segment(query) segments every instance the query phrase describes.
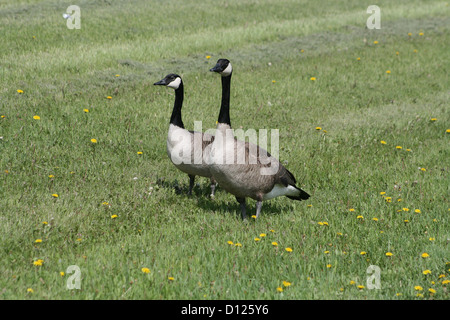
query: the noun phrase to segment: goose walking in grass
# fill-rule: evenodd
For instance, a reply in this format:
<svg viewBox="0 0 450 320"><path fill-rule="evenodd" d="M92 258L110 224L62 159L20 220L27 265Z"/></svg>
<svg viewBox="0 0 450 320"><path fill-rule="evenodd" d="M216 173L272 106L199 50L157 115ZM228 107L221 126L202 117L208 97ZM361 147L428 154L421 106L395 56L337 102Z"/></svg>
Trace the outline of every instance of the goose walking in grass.
<svg viewBox="0 0 450 320"><path fill-rule="evenodd" d="M170 159L175 166L180 170L188 174L190 180L189 187L189 195L191 195L196 175L210 178L211 184L211 197L214 197L216 183L203 156L205 153L209 153L208 149L214 139L212 135L186 130L182 121L181 111L184 97L184 88L182 78L176 74L169 74L163 79L153 84L156 85L161 85L169 87L175 90L175 101L170 121L167 139L167 152Z"/></svg>
<svg viewBox="0 0 450 320"><path fill-rule="evenodd" d="M246 220L246 198L256 199L256 217L259 217L262 206L262 202L279 196L285 196L291 199L300 201L308 199L310 195L296 186L296 179L279 161L262 148L251 143L237 140L232 133L230 119L230 92L231 78L233 69L229 60L225 59L219 59L214 67L209 70L221 74L222 88L222 98L215 138L211 146L209 157L210 171L219 185L224 189L235 196L240 205L242 218Z"/></svg>

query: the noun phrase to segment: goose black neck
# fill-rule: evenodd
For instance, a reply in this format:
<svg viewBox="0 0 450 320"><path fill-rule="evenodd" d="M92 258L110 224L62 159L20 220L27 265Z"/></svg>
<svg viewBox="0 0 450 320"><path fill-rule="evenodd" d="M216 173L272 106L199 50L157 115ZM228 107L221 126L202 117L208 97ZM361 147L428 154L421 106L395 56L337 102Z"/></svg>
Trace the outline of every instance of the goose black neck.
<svg viewBox="0 0 450 320"><path fill-rule="evenodd" d="M230 108L230 92L231 78L231 74L228 76L221 77L222 85L222 95L221 106L218 121L218 123L227 124L231 126L230 119L229 106Z"/></svg>
<svg viewBox="0 0 450 320"><path fill-rule="evenodd" d="M184 128L184 125L182 121L181 110L184 96L184 92L183 83L181 82L179 86L175 91L175 101L172 113L170 120L170 124L172 124L182 128Z"/></svg>

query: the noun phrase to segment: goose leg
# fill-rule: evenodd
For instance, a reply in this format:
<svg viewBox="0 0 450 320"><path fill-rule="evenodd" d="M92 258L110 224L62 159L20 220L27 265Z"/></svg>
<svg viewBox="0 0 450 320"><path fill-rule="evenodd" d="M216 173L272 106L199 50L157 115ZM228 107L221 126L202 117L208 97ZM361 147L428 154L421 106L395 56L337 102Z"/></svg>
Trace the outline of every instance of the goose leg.
<svg viewBox="0 0 450 320"><path fill-rule="evenodd" d="M196 175L189 175L189 177L190 181L188 194L191 195L192 195L192 190L194 186L195 176Z"/></svg>
<svg viewBox="0 0 450 320"><path fill-rule="evenodd" d="M211 192L210 197L213 198L215 197L215 189L217 185L217 183L213 177L211 177Z"/></svg>
<svg viewBox="0 0 450 320"><path fill-rule="evenodd" d="M257 201L256 204L256 218L258 218L260 214L262 206L262 201Z"/></svg>
<svg viewBox="0 0 450 320"><path fill-rule="evenodd" d="M246 202L245 198L240 198L236 197L236 199L240 204L242 219L245 220L247 219L246 210Z"/></svg>

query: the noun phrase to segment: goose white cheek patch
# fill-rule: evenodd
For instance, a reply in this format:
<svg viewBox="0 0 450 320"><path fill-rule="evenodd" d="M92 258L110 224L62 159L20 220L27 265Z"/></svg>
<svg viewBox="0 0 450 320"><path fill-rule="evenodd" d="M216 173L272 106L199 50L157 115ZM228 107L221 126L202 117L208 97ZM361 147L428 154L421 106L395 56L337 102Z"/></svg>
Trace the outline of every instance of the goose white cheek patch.
<svg viewBox="0 0 450 320"><path fill-rule="evenodd" d="M228 65L221 74L223 76L229 76L231 74L232 70L232 67L230 62Z"/></svg>
<svg viewBox="0 0 450 320"><path fill-rule="evenodd" d="M181 78L177 77L177 78L168 84L167 87L173 88L174 89L178 89L179 86L181 82Z"/></svg>

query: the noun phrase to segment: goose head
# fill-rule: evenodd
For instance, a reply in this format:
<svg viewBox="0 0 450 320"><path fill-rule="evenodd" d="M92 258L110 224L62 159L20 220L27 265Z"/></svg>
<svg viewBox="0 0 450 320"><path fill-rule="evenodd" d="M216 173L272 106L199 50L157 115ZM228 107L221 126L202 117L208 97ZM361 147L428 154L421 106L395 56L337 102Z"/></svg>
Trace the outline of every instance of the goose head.
<svg viewBox="0 0 450 320"><path fill-rule="evenodd" d="M232 67L230 61L227 59L219 59L214 67L210 69L210 71L219 73L222 77L230 76L232 72Z"/></svg>
<svg viewBox="0 0 450 320"><path fill-rule="evenodd" d="M163 85L174 89L177 90L180 86L182 82L182 80L180 76L176 74L168 74L166 77L159 81L154 83L154 85Z"/></svg>

